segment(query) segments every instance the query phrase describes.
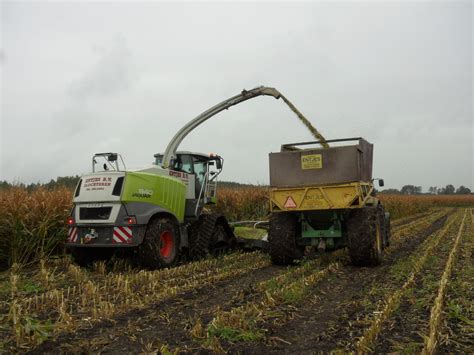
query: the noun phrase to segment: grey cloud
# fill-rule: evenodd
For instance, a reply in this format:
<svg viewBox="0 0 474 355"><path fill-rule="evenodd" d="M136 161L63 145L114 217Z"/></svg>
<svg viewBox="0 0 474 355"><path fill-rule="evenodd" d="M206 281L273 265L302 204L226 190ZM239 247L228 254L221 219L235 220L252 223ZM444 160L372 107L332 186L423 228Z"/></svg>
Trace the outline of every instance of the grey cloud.
<svg viewBox="0 0 474 355"><path fill-rule="evenodd" d="M128 90L132 87L137 78L133 66L133 59L130 51L124 38L122 36L116 37L110 47L96 49L99 55L97 62L81 79L71 84L70 92L73 98L85 99L99 97L109 97Z"/></svg>
<svg viewBox="0 0 474 355"><path fill-rule="evenodd" d="M385 178L388 186L399 187L405 183L427 186L452 184L473 187L472 78L472 4L467 2L374 2L256 3L217 4L213 3L70 3L6 4L8 9L3 28L8 61L4 62L2 156L3 169L0 179L20 178L25 181L47 180L58 175L73 174L89 169L89 155L100 150L115 150L124 154L128 167L151 162L154 153L164 149L170 139L179 128L202 111L245 88L263 84L277 87L329 138L363 136L375 144L375 174ZM269 98L258 98L224 112L204 124L186 138L181 148L197 151L220 153L227 159L223 179L254 182L268 182L268 152L278 150L281 143L308 140L312 138L282 102ZM29 161L28 172L22 167L22 161Z"/></svg>

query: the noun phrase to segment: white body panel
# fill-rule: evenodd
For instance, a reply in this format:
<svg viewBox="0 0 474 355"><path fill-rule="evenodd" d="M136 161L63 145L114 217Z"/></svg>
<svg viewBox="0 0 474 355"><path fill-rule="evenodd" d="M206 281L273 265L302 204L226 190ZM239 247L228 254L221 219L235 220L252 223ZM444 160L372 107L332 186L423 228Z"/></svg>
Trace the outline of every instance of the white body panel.
<svg viewBox="0 0 474 355"><path fill-rule="evenodd" d="M111 195L116 182L119 177L125 176L125 172L98 172L83 176L81 182L80 192L79 196L73 198L74 203L108 202L120 201L120 196Z"/></svg>
<svg viewBox="0 0 474 355"><path fill-rule="evenodd" d="M77 203L75 207L74 219L77 225L86 224L90 225L91 224L113 224L117 219L122 204L119 202L116 203ZM101 220L95 219L91 220L85 219L80 219L80 208L96 208L98 207L112 207L112 209L108 219L99 219Z"/></svg>

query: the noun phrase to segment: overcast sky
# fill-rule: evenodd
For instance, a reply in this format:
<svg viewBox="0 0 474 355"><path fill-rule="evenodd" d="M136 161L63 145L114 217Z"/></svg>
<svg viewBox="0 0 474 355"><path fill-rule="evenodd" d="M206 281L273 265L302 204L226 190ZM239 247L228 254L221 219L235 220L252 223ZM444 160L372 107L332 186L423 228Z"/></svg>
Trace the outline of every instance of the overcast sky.
<svg viewBox="0 0 474 355"><path fill-rule="evenodd" d="M89 171L93 152L114 151L121 153L129 167L143 166L153 161L153 153L162 152L176 131L194 117L211 106L246 89L261 85L276 87L296 105L328 139L361 136L375 144L374 175L385 178L386 186L398 188L406 184L428 186L465 185L474 190L472 36L472 2L397 2L229 3L9 2L1 1L1 149L0 181L43 182L59 176L81 174ZM202 125L185 139L179 149L221 154L225 159L224 180L268 184L268 152L278 151L282 143L311 140L311 135L281 100L261 97L231 108Z"/></svg>

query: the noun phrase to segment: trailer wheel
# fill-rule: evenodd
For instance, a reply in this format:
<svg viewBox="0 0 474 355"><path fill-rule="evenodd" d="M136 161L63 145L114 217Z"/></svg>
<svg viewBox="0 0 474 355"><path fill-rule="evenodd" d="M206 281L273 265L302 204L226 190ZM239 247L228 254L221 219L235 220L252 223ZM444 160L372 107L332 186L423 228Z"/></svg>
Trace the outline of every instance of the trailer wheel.
<svg viewBox="0 0 474 355"><path fill-rule="evenodd" d="M352 211L351 215L347 222L348 248L350 257L353 264L359 266L375 266L380 264L382 259L383 241L383 229L384 220L378 208L370 207L366 207Z"/></svg>
<svg viewBox="0 0 474 355"><path fill-rule="evenodd" d="M377 207L378 218L381 225L382 246L382 250L389 246L391 234L390 219L390 214L385 212L385 210L383 206L379 204Z"/></svg>
<svg viewBox="0 0 474 355"><path fill-rule="evenodd" d="M179 256L179 239L178 228L172 220L168 218L155 218L150 221L146 230L143 243L140 246L138 250L140 264L146 267L151 268L169 267L174 265L178 262Z"/></svg>
<svg viewBox="0 0 474 355"><path fill-rule="evenodd" d="M296 215L289 213L282 212L278 213L273 213L270 218L268 239L269 245L269 253L273 264L284 265L292 264L296 260L303 258L304 254L304 247L297 245L296 241L298 234L299 227L298 223L298 219Z"/></svg>
<svg viewBox="0 0 474 355"><path fill-rule="evenodd" d="M384 214L384 221L385 229L384 233L385 239L385 247L386 247L390 246L391 234L391 220L390 213L386 212Z"/></svg>

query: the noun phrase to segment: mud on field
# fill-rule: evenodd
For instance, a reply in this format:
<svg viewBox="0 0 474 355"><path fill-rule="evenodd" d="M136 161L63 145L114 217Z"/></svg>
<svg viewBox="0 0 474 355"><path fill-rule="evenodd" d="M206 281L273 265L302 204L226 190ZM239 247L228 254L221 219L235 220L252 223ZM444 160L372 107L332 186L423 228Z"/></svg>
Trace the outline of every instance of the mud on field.
<svg viewBox="0 0 474 355"><path fill-rule="evenodd" d="M394 222L392 241L381 266L374 268L357 268L350 265L344 251L312 258L292 267L272 266L267 256L259 253L234 254L219 258L191 263L174 269L151 272L108 271L99 266L94 270L78 270L68 265L61 271L50 272L56 279L42 286L46 299L29 294L13 309L35 316L40 327L49 321L57 327L44 329L47 334L42 340L36 329L20 338L9 335L2 349L24 349L34 353L53 352L102 352L106 353L129 352L232 352L255 353L269 352L304 353L335 350L350 351L358 350L380 352L403 350L422 350L425 345L422 335L429 332L432 305L439 291L439 282L454 245L465 210L442 210ZM445 350L459 343L460 350L472 343L467 327L471 324L449 316L451 304L445 311L439 331L438 345ZM449 287L444 303L459 299L467 292L464 274L458 270L455 274L457 282ZM472 216L467 212L458 250L465 250L465 245L472 245ZM456 253L456 264L472 269L472 259L464 252ZM472 318L472 311L463 313L465 308L461 307L461 315ZM0 335L11 334L4 330L0 330ZM82 290L71 292L71 286Z"/></svg>

